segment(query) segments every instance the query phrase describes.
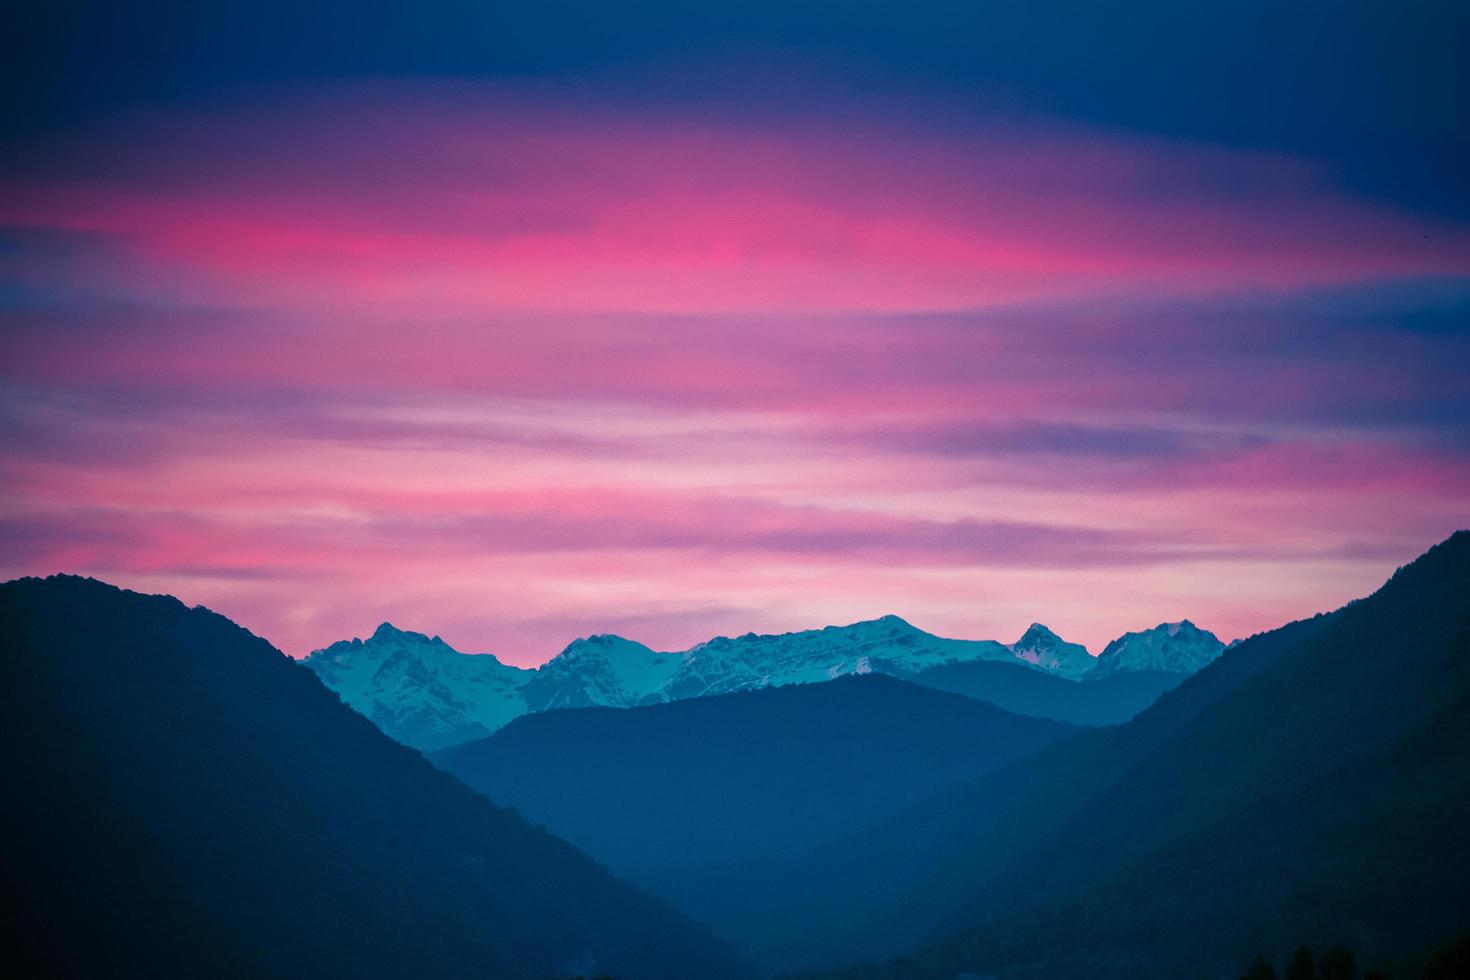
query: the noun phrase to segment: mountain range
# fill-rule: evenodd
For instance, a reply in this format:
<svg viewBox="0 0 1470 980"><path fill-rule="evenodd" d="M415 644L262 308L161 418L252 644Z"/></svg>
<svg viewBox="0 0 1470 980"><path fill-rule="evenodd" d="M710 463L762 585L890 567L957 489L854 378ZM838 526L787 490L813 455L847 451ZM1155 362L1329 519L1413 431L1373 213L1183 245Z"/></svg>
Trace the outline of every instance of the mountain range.
<svg viewBox="0 0 1470 980"><path fill-rule="evenodd" d="M1286 651L1324 628L1336 613L1294 623L1244 640L1125 724L1087 729L974 780L957 784L888 819L817 845L793 859L736 863L715 862L640 876L640 883L737 944L769 971L779 973L894 956L922 945L1013 862L1044 847L1087 800L1117 782L1214 702L1265 669Z"/></svg>
<svg viewBox="0 0 1470 980"><path fill-rule="evenodd" d="M1008 710L1079 724L1105 724L1126 720L1226 648L1218 638L1186 620L1118 637L1097 658L1040 624L1033 624L1016 643L951 639L932 635L892 615L844 626L777 635L718 637L681 652L657 652L642 644L610 634L577 639L539 669L524 669L505 664L488 654L461 654L440 639L383 624L367 639L344 640L312 653L303 662L346 701L399 741L428 751L486 736L520 715L559 708L636 706L785 685L823 682L842 676L879 673L980 698Z"/></svg>
<svg viewBox="0 0 1470 980"><path fill-rule="evenodd" d="M1070 975L1150 977L1179 976L1183 966L1200 975L1215 975L1261 951L1280 956L1295 944L1344 944L1372 958L1393 958L1433 943L1470 925L1470 759L1470 534L1462 532L1400 571L1375 594L1345 607L1197 713L1110 785L1083 801L1044 842L972 892L917 955L862 975L949 978L957 969L1012 978Z"/></svg>
<svg viewBox="0 0 1470 980"><path fill-rule="evenodd" d="M1086 730L849 835L820 844L794 859L689 867L641 877L640 882L736 943L769 971L782 972L872 961L841 974L852 978L948 978L969 974L1019 980L1081 976L1126 978L1231 977L1257 953L1280 960L1298 944L1347 945L1381 961L1404 956L1465 929L1470 920L1470 771L1470 533L1461 532L1400 571L1371 598L1242 641L1126 724Z"/></svg>
<svg viewBox="0 0 1470 980"><path fill-rule="evenodd" d="M1460 532L1399 571L1379 591L1334 613L1247 640L1126 725L1082 733L888 824L882 832L932 844L928 869L911 876L900 901L941 888L967 897L928 925L914 952L844 974L864 978L941 978L969 972L1012 980L1072 976L1150 978L1232 975L1255 954L1279 960L1296 945L1347 945L1371 960L1392 961L1465 930L1470 919L1470 653L1470 533ZM878 853L868 852L864 879L869 882Z"/></svg>
<svg viewBox="0 0 1470 980"><path fill-rule="evenodd" d="M1470 532L1457 533L1396 573L1373 595L1214 651L1183 623L1125 637L1112 652L1145 670L1091 668L1076 681L1051 672L1070 656L1042 634L1007 648L1012 660L946 659L927 635L893 619L830 631L714 641L741 668L826 634L828 647L868 659L824 683L761 682L729 693L668 694L687 661L611 638L583 641L558 670L454 676L461 688L510 681L536 704L483 738L424 756L388 737L309 672L261 639L209 611L65 575L0 584L9 704L2 723L8 800L1 812L6 943L21 976L466 977L736 978L799 974L846 980L1056 979L1155 980L1236 976L1255 957L1282 963L1297 946L1347 946L1370 965L1404 963L1470 925ZM1083 691L1144 675L1174 659L1206 661L1126 722L1087 728L1020 714L911 679L983 668ZM424 647L467 670L486 670L429 637L387 630L370 681L413 676L422 688L444 672L419 673ZM621 708L560 706L553 693L627 691L672 660L658 699ZM910 645L921 668L905 679L874 668Z"/></svg>

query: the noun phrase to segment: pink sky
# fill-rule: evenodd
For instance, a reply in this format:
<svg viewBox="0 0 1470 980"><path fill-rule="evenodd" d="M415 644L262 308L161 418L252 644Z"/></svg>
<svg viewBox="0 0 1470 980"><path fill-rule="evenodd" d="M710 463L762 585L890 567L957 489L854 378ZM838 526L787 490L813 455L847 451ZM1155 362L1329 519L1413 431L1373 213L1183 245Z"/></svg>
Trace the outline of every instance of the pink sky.
<svg viewBox="0 0 1470 980"><path fill-rule="evenodd" d="M681 648L719 633L800 629L894 613L936 633L1013 640L1035 619L1096 650L1122 631L1187 617L1229 639L1342 604L1465 522L1470 497L1464 328L1470 228L1354 196L1303 159L1053 125L933 130L892 118L766 122L580 109L505 89L357 87L144 115L38 144L0 171L0 407L4 436L0 576L73 571L215 607L296 656L389 620L522 665L543 661L579 634L617 631L660 648Z"/></svg>

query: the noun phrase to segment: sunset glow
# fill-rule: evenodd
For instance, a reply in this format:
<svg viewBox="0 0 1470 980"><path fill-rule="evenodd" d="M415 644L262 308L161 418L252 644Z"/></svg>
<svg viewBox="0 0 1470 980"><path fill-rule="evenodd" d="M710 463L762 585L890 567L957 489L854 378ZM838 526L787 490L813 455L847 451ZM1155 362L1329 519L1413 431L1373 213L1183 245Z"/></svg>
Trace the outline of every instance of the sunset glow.
<svg viewBox="0 0 1470 980"><path fill-rule="evenodd" d="M790 111L767 118L608 106L509 84L376 81L143 110L28 143L0 169L0 403L5 442L2 577L67 570L211 605L297 655L389 620L522 665L542 662L579 634L613 632L677 649L724 631L782 631L897 613L936 633L1013 640L1035 618L1095 650L1121 632L1188 616L1228 639L1341 603L1464 522L1470 491L1466 445L1470 226L1348 189L1321 162L1287 152L1192 142L1051 118L1004 126L985 115L936 122L888 105L857 120Z"/></svg>

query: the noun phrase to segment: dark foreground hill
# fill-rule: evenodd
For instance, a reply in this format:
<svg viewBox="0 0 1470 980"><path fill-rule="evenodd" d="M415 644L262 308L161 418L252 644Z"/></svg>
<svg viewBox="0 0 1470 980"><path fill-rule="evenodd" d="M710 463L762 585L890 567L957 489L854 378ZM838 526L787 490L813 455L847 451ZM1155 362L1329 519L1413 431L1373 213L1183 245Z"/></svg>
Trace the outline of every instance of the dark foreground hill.
<svg viewBox="0 0 1470 980"><path fill-rule="evenodd" d="M0 628L5 638L4 745L7 799L0 820L8 959L22 976L129 976L539 978L598 970L629 978L745 977L750 971L738 957L668 907L613 878L577 850L484 799L384 735L271 645L209 611L69 576L0 585Z"/></svg>
<svg viewBox="0 0 1470 980"><path fill-rule="evenodd" d="M678 867L789 856L872 823L1075 732L1063 723L1014 715L981 702L872 673L818 684L796 685L634 708L551 711L521 717L493 736L436 754L435 761L489 797L511 805L624 874L644 874Z"/></svg>
<svg viewBox="0 0 1470 980"><path fill-rule="evenodd" d="M1298 943L1348 945L1370 961L1389 961L1462 931L1470 921L1470 616L1470 533L1461 532L1400 571L1375 595L1346 607L1201 711L1121 776L1077 806L1054 832L978 887L972 900L948 921L947 934L914 956L854 973L864 977L951 977L962 971L1010 978L1089 977L1167 978L1230 976L1255 953L1277 958ZM1208 668L1153 710L1209 678Z"/></svg>

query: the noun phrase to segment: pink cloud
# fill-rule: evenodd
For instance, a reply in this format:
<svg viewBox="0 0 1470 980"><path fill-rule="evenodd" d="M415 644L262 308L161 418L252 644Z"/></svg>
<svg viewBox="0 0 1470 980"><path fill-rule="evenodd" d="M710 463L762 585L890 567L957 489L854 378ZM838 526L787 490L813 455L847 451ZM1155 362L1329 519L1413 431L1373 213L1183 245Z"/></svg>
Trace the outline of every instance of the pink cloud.
<svg viewBox="0 0 1470 980"><path fill-rule="evenodd" d="M428 90L413 104L342 92L330 100L188 119L146 120L57 153L89 160L0 181L0 222L114 237L148 267L191 271L213 294L344 311L393 309L416 314L473 310L722 313L964 309L1042 296L1078 295L1131 283L1177 291L1336 282L1367 276L1463 274L1470 270L1470 239L1463 229L1349 199L1301 162L1270 155L1124 140L1092 132L932 133L895 123L852 126L689 121L599 115Z"/></svg>
<svg viewBox="0 0 1470 980"><path fill-rule="evenodd" d="M600 114L442 86L397 93L369 89L160 117L36 146L0 173L0 504L0 574L81 571L215 605L298 653L389 619L531 663L580 632L626 625L655 646L682 647L722 630L803 628L895 611L939 632L1010 639L1036 618L1097 647L1119 632L1186 615L1231 636L1344 602L1453 527L1468 505L1466 332L1421 315L1464 310L1464 293L1441 283L1470 275L1467 228L1354 198L1300 159L1071 130L931 131L899 121L778 123Z"/></svg>

